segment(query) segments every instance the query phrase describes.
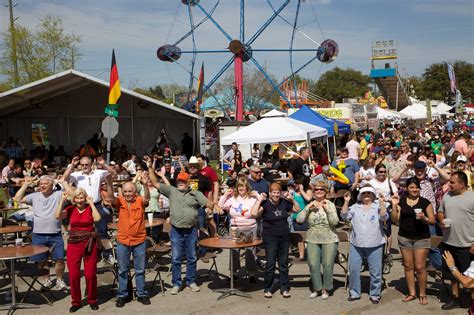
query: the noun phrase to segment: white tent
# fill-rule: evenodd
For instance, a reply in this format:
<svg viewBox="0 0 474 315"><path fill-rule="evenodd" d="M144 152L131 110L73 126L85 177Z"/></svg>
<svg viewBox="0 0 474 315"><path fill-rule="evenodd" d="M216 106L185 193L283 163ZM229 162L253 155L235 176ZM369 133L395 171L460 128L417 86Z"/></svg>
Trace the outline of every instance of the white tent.
<svg viewBox="0 0 474 315"><path fill-rule="evenodd" d="M452 108L452 107L442 102L438 103L436 107L437 111L441 113L441 114L448 113L449 113L449 112Z"/></svg>
<svg viewBox="0 0 474 315"><path fill-rule="evenodd" d="M418 103L415 103L411 105L406 107L402 110L401 109L400 113L408 115L414 120L421 119L427 119L426 107L422 104Z"/></svg>
<svg viewBox="0 0 474 315"><path fill-rule="evenodd" d="M327 131L326 129L309 124L287 117L271 117L262 119L229 135L226 136L221 139L221 145L230 145L233 141L239 144L260 143L271 143L289 141L298 141L327 136Z"/></svg>
<svg viewBox="0 0 474 315"><path fill-rule="evenodd" d="M380 119L386 119L395 120L399 119L406 118L406 115L403 115L403 118L401 114L394 111L387 110L379 107L377 107L377 118Z"/></svg>
<svg viewBox="0 0 474 315"><path fill-rule="evenodd" d="M272 110L262 115L262 117L283 117L287 116L287 114L283 112L281 112L275 109L272 109Z"/></svg>

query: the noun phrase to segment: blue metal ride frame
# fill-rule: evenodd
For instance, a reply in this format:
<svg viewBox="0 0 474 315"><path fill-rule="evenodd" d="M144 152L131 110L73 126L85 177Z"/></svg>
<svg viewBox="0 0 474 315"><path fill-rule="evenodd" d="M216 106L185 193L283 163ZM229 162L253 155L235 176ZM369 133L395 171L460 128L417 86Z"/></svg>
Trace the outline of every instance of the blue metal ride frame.
<svg viewBox="0 0 474 315"><path fill-rule="evenodd" d="M218 29L229 41L229 42L233 40L232 38L215 20L199 3L196 3L196 6L207 16Z"/></svg>
<svg viewBox="0 0 474 315"><path fill-rule="evenodd" d="M293 75L297 74L301 70L318 58L316 56L312 58L297 70L293 72L292 59L292 52L301 51L320 51L321 47L314 49L294 49L292 48L301 0L298 0L298 6L293 27L292 37L290 49L252 49L252 51L261 52L290 52L290 67ZM278 15L282 18L279 14L288 4L291 0L285 0L285 2L276 10L271 6L274 13L270 17L255 33L245 45L250 46L272 22ZM280 94L287 103L293 106L279 88L284 81L283 81L277 85L275 83L256 59L251 56L249 56L252 61L258 69L272 86L273 88L271 93L275 90ZM216 27L230 42L234 39L222 28L212 16L213 13L219 2L218 0L216 4L210 12L208 12L198 3L195 5L206 15L205 19L209 19ZM234 60L233 56L203 89L203 93L207 92L210 88L230 66ZM245 4L245 0L240 0L240 39L243 44L245 40L244 12ZM181 51L181 53L192 53L194 57L197 53L227 53L229 50L203 50L199 51L194 49L193 51ZM180 42L188 36L192 34L195 29L204 22L204 18L196 27L192 26L191 30L176 43ZM191 80L196 79L191 71ZM220 106L222 109L222 107L215 96L214 97ZM194 34L193 37L193 49L194 47ZM189 4L188 6L188 11L190 11Z"/></svg>
<svg viewBox="0 0 474 315"><path fill-rule="evenodd" d="M279 14L288 4L290 0L286 0L280 7L277 11L273 13L273 14L260 28L249 40L247 43L244 43L249 46L254 42L269 25Z"/></svg>
<svg viewBox="0 0 474 315"><path fill-rule="evenodd" d="M296 12L295 19L293 26L292 35L289 50L290 50L289 55L290 69L292 74L293 80L293 87L295 95L295 104L298 109L298 97L296 79L293 69L293 50L292 52L295 35L295 33L297 26L297 24L299 13L300 8L301 0L298 0ZM291 102L289 104L292 106Z"/></svg>
<svg viewBox="0 0 474 315"><path fill-rule="evenodd" d="M196 45L194 33L193 31L191 35L192 40L193 50L194 52L192 56L191 67L190 73L191 71L191 73L189 81L189 89L187 97L187 101L189 102L190 100L191 92L193 87L194 79L194 68L197 55L196 49ZM194 19L191 11L191 7L188 3L188 14L191 27L191 29L195 29L194 23Z"/></svg>
<svg viewBox="0 0 474 315"><path fill-rule="evenodd" d="M289 51L298 52L318 52L322 49L320 48L298 49L277 49L279 48L273 49L252 49L253 52L291 52ZM183 54L196 53L227 53L230 51L228 50L199 50L195 51L191 50L186 50L182 51L179 51Z"/></svg>

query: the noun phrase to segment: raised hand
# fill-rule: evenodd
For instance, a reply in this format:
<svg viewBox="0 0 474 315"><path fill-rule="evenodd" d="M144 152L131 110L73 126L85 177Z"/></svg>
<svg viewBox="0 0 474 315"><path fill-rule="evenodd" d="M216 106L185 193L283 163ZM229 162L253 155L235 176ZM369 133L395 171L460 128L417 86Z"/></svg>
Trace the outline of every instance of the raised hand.
<svg viewBox="0 0 474 315"><path fill-rule="evenodd" d="M80 158L76 156L76 157L73 158L71 162L71 164L75 167L77 167L79 165L80 159Z"/></svg>
<svg viewBox="0 0 474 315"><path fill-rule="evenodd" d="M61 196L62 201L64 201L68 199L69 193L67 192L63 192Z"/></svg>
<svg viewBox="0 0 474 315"><path fill-rule="evenodd" d="M87 203L91 205L94 204L93 199L91 196L87 196L86 199L86 201L89 202Z"/></svg>
<svg viewBox="0 0 474 315"><path fill-rule="evenodd" d="M392 205L396 205L395 206L399 204L400 200L400 197L397 195L393 195L391 199Z"/></svg>
<svg viewBox="0 0 474 315"><path fill-rule="evenodd" d="M350 192L349 191L345 193L344 196L344 201L348 203L349 201L350 203L351 197L352 197Z"/></svg>
<svg viewBox="0 0 474 315"><path fill-rule="evenodd" d="M146 185L148 181L149 176L147 172L143 172L140 178L141 183L144 185Z"/></svg>
<svg viewBox="0 0 474 315"><path fill-rule="evenodd" d="M322 208L326 211L328 210L328 205L329 207L328 202L327 200L323 200L322 204Z"/></svg>
<svg viewBox="0 0 474 315"><path fill-rule="evenodd" d="M267 194L265 193L261 193L259 199L259 201L263 201L267 199Z"/></svg>
<svg viewBox="0 0 474 315"><path fill-rule="evenodd" d="M382 192L380 192L378 196L378 198L381 203L384 202L385 202L385 194Z"/></svg>
<svg viewBox="0 0 474 315"><path fill-rule="evenodd" d="M103 157L98 157L96 160L98 166L102 166L101 167L105 165L105 159L104 161Z"/></svg>

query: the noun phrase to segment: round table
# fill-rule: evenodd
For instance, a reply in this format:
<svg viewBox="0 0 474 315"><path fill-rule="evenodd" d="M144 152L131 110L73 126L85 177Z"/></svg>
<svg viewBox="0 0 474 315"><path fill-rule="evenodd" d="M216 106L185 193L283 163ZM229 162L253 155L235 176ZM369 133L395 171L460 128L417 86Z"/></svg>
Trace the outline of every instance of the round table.
<svg viewBox="0 0 474 315"><path fill-rule="evenodd" d="M220 300L226 297L233 295L238 295L244 297L251 298L250 295L234 288L233 269L233 260L232 249L237 249L249 247L254 247L259 245L263 242L261 239L257 239L250 243L243 243L237 244L235 240L234 240L229 237L212 237L199 241L199 245L209 248L229 249L230 253L230 288L214 290L216 292L223 293L217 298Z"/></svg>
<svg viewBox="0 0 474 315"><path fill-rule="evenodd" d="M15 286L15 263L16 259L27 258L35 255L44 253L49 251L48 247L40 245L27 245L21 246L0 247L0 260L11 260L11 282L12 290L11 288L12 301L10 306L4 306L0 308L0 310L8 310L8 314L12 313L17 309L29 309L36 308L40 307L37 305L22 303L16 303Z"/></svg>
<svg viewBox="0 0 474 315"><path fill-rule="evenodd" d="M4 246L3 245L3 234L13 233L17 233L17 238L19 238L18 235L19 237L18 233L24 232L28 231L32 229L30 226L24 226L10 225L12 226L0 227L0 247Z"/></svg>
<svg viewBox="0 0 474 315"><path fill-rule="evenodd" d="M151 224L150 223L147 218L146 220L145 218L145 224L146 228L154 227L158 226L163 225L165 220L160 218L154 218ZM117 230L118 228L118 224L117 222L107 223L107 227L112 230Z"/></svg>

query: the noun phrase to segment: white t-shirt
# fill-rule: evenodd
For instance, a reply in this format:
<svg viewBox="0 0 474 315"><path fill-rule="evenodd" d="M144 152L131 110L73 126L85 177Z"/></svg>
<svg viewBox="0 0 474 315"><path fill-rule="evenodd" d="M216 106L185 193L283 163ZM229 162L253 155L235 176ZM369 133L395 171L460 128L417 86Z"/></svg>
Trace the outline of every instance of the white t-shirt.
<svg viewBox="0 0 474 315"><path fill-rule="evenodd" d="M392 188L392 193L394 194L398 194L398 190L396 185L392 180L387 178L384 182L381 182L374 178L368 182L376 191L378 196L380 192L384 193L386 201L389 201L391 197L391 192L389 184L389 181Z"/></svg>
<svg viewBox="0 0 474 315"><path fill-rule="evenodd" d="M374 179L376 175L375 170L376 169L372 167L372 168L365 169L363 166L362 168L360 168L359 172L361 180L360 185L362 187L367 185L370 184L370 180ZM365 179L366 176L371 176L371 178L369 179Z"/></svg>
<svg viewBox="0 0 474 315"><path fill-rule="evenodd" d="M61 201L62 193L61 191L53 191L51 195L45 197L43 193L37 192L30 194L26 196L26 203L33 207L33 217L34 224L33 229L33 233L38 233L53 234L61 232L61 221L56 219L55 215L55 211L60 201Z"/></svg>
<svg viewBox="0 0 474 315"><path fill-rule="evenodd" d="M87 194L93 198L94 203L101 202L100 187L101 181L108 175L108 171L98 169L93 171L92 170L89 174L85 174L81 171L72 173L70 176L70 180L72 184L73 184L78 188L84 188Z"/></svg>
<svg viewBox="0 0 474 315"><path fill-rule="evenodd" d="M346 143L346 147L348 150L348 158L351 158L357 161L359 160L359 154L360 146L358 142L354 140L350 140L350 141Z"/></svg>

